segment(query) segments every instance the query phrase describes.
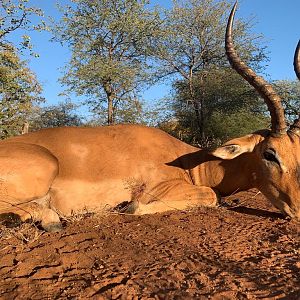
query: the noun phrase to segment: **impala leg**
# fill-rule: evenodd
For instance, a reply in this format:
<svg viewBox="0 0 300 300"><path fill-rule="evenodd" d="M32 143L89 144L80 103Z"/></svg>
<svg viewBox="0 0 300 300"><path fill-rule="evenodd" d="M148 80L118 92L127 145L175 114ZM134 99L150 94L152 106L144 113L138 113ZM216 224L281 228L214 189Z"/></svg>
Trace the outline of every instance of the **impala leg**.
<svg viewBox="0 0 300 300"><path fill-rule="evenodd" d="M42 227L47 231L58 231L62 229L62 226L59 217L57 213L51 209L43 205L36 202L31 202L26 204L16 205L10 209L6 212L0 214L0 223L1 223L9 227L13 227L18 225L21 223L26 221L41 222Z"/></svg>
<svg viewBox="0 0 300 300"><path fill-rule="evenodd" d="M61 227L58 215L50 208L50 199L49 192L53 181L58 173L58 162L56 157L45 148L37 145L20 143L0 144L0 217L8 225L31 219L34 221L40 221L43 227L49 231L55 231L60 229Z"/></svg>
<svg viewBox="0 0 300 300"><path fill-rule="evenodd" d="M168 211L171 210L183 210L188 209L192 207L203 206L212 207L217 206L219 200L218 196L213 189L203 186L195 186L180 180L174 181L161 183L148 193L143 195L139 201L138 210L137 208L136 214L144 214Z"/></svg>

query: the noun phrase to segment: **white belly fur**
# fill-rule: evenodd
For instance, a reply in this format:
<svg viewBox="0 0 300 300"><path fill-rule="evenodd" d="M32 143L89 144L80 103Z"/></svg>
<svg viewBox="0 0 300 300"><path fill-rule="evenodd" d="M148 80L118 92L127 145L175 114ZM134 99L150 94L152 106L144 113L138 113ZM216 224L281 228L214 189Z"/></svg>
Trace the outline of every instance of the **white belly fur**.
<svg viewBox="0 0 300 300"><path fill-rule="evenodd" d="M125 182L119 179L112 179L101 182L92 182L76 179L70 180L56 179L50 190L51 202L51 207L63 215L68 216L74 213L79 213L85 211L93 212L97 211L98 212L112 208L122 202L131 200L131 192Z"/></svg>

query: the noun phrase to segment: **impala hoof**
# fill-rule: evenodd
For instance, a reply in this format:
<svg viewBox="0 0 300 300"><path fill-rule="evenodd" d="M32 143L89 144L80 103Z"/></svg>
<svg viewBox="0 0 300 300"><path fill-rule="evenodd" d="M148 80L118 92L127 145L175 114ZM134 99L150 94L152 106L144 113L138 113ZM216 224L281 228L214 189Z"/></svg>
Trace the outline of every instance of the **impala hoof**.
<svg viewBox="0 0 300 300"><path fill-rule="evenodd" d="M50 232L58 232L63 230L63 227L61 223L48 223L50 224L45 224L41 226L43 227L45 231Z"/></svg>

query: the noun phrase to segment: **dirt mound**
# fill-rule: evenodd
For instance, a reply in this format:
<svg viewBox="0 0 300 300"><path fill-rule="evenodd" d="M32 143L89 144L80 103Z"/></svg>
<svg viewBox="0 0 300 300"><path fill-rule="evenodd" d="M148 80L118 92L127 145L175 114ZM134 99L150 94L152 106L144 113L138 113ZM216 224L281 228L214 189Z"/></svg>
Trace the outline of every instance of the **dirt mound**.
<svg viewBox="0 0 300 300"><path fill-rule="evenodd" d="M0 252L0 299L7 299L209 299L300 299L300 250L299 223L285 219L268 204L261 194L254 191L249 191L227 198L226 202L230 206L211 209L205 208L194 208L189 211L178 211L152 215L136 216L113 214L102 216L85 217L67 224L65 229L58 233L46 233L38 230L28 224L13 230L2 228Z"/></svg>

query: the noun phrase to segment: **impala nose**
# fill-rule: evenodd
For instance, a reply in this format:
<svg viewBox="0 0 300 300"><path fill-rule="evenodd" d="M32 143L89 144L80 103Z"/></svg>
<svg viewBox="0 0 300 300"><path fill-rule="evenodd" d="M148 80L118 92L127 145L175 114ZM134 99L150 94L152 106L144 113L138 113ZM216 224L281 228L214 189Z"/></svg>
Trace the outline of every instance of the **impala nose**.
<svg viewBox="0 0 300 300"><path fill-rule="evenodd" d="M285 207L284 208L284 212L293 219L298 220L296 221L300 221L300 209L294 209L287 206Z"/></svg>
<svg viewBox="0 0 300 300"><path fill-rule="evenodd" d="M293 204L291 210L294 214L294 218L298 221L300 221L300 205L297 201L297 204L293 206Z"/></svg>
<svg viewBox="0 0 300 300"><path fill-rule="evenodd" d="M288 205L287 203L283 202L281 206L282 207L276 207L280 209L282 213L298 221L300 221L300 208Z"/></svg>

